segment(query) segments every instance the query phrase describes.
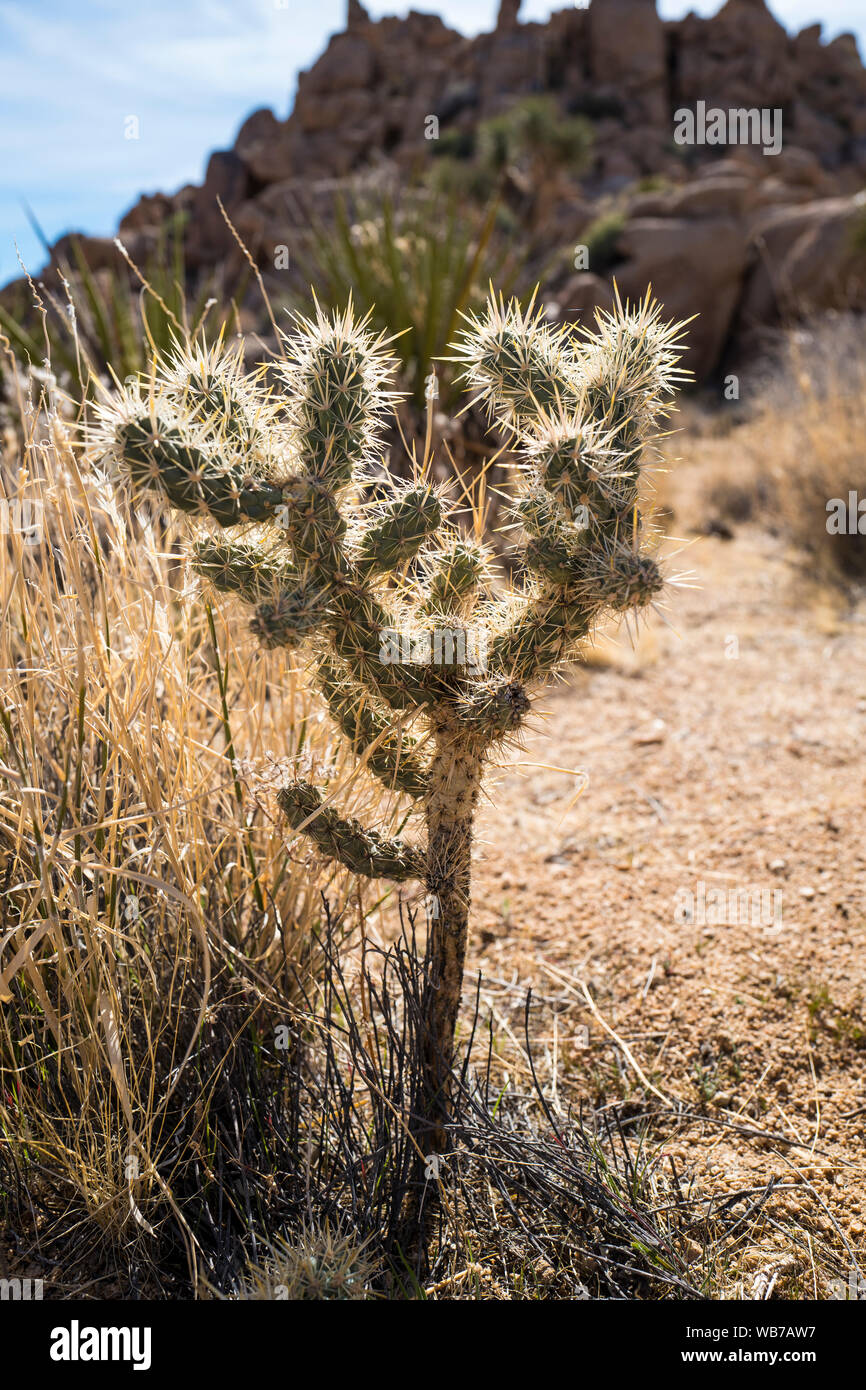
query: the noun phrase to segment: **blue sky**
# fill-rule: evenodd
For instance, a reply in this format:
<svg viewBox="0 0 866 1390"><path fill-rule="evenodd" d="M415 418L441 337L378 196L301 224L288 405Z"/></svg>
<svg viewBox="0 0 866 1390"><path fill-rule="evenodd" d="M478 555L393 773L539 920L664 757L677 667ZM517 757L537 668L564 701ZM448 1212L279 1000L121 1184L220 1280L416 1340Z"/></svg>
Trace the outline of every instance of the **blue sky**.
<svg viewBox="0 0 866 1390"><path fill-rule="evenodd" d="M311 64L330 33L342 28L346 0L40 0L0 0L0 285L17 273L14 240L29 267L36 270L44 259L21 204L29 203L50 241L70 228L100 235L113 233L119 218L141 192L173 191L184 183L200 181L209 150L230 145L243 118L258 106L271 106L281 118L289 113L297 72ZM826 38L853 29L866 53L866 8L862 0L772 0L773 13L792 30L823 20ZM469 34L493 27L498 0L369 0L367 8L373 16L418 9L435 11L454 27ZM668 19L692 10L708 15L719 9L719 0L660 0L659 11ZM538 20L563 7L563 0L524 0L521 18ZM133 114L139 119L140 139L124 139L124 121Z"/></svg>

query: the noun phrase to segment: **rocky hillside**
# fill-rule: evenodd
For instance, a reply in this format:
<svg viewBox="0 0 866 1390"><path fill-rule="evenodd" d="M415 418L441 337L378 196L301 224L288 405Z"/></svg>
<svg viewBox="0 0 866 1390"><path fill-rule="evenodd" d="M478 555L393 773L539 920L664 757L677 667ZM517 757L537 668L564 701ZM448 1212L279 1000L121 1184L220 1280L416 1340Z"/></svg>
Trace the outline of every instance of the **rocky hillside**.
<svg viewBox="0 0 866 1390"><path fill-rule="evenodd" d="M700 380L711 378L743 352L762 329L794 314L841 305L866 306L866 76L852 35L824 43L817 24L791 37L772 17L762 0L729 0L714 18L661 22L653 0L598 0L554 14L547 23L520 23L519 0L502 0L496 30L468 40L430 14L371 21L357 0L349 0L346 30L334 36L310 71L300 75L294 110L285 122L263 108L246 119L231 150L212 154L203 186L143 198L124 216L118 232L136 260L146 255L173 214L186 216L186 262L191 279L239 254L215 201L218 196L267 275L273 273L275 246L289 243L305 197L368 172L400 179L432 162L431 115L450 143L530 94L551 93L564 115L582 115L592 126L591 158L580 171L557 179L534 237L553 256L545 290L564 318L575 318L610 300L613 277L628 295L640 295L650 281L671 316L700 315L691 333L690 365ZM781 114L781 150L769 155L753 144L676 144L675 112L711 108L761 108ZM601 213L608 226L603 262L584 266L571 255ZM89 264L102 269L118 262L112 241L87 240Z"/></svg>

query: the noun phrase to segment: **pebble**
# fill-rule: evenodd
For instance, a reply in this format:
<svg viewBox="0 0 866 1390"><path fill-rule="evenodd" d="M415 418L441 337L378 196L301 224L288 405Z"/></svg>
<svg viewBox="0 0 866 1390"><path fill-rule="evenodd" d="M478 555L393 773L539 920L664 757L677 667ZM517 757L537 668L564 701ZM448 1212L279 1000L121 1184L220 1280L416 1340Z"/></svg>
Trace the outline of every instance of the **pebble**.
<svg viewBox="0 0 866 1390"><path fill-rule="evenodd" d="M641 746L664 743L666 735L666 727L664 721L660 719L655 719L649 725L635 733L632 738L633 744Z"/></svg>

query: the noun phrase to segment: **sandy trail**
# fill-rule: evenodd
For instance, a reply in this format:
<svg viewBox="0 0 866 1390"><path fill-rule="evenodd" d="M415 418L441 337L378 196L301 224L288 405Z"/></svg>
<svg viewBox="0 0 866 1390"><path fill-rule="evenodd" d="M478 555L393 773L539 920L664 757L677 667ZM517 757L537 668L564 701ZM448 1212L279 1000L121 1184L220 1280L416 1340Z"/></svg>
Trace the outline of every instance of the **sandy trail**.
<svg viewBox="0 0 866 1390"><path fill-rule="evenodd" d="M759 1177L812 1183L826 1207L815 1224L836 1242L832 1217L862 1258L866 1217L866 1023L864 1019L866 867L863 814L866 728L866 603L851 611L793 587L793 572L780 544L757 532L743 531L733 541L703 540L686 557L700 587L675 590L668 612L677 634L655 621L633 653L624 637L618 650L539 701L547 716L503 768L495 798L481 812L474 892L475 933L469 968L484 971L501 1025L518 1033L526 985L540 997L536 1041L554 1059L561 1103L585 1099L599 1105L643 1093L637 1075L585 1004L579 982L586 983L602 1017L620 1036L651 1083L699 1113L789 1137L789 1146L698 1121L671 1135L670 1150L679 1168L712 1190L740 1188ZM588 774L588 785L576 801L579 777L526 764L547 764ZM759 895L749 913L729 891Z"/></svg>

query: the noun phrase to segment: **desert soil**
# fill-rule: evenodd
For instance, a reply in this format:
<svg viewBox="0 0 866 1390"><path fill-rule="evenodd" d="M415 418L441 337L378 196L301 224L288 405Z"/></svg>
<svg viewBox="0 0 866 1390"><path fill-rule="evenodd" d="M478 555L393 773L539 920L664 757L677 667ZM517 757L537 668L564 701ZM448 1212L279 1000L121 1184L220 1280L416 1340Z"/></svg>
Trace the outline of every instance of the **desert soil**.
<svg viewBox="0 0 866 1390"><path fill-rule="evenodd" d="M559 1104L603 1107L627 1099L664 1109L649 1085L689 1114L677 1122L658 1119L652 1132L686 1184L716 1194L760 1186L774 1176L787 1190L778 1199L794 1220L808 1207L810 1228L849 1263L866 1252L866 1023L863 1016L866 901L863 747L866 742L866 603L853 607L808 585L781 543L746 527L731 540L701 539L672 564L693 571L693 584L671 592L667 627L654 618L632 647L624 633L599 643L593 664L548 694L524 749L505 756L496 792L481 812L473 894L475 931L468 971L482 971L498 1029L520 1041L526 986L535 996L533 1035ZM754 1251L744 1250L741 1268L766 1282L780 1271L807 1297L814 1296L815 1269L768 1227ZM764 891L763 914L731 924L714 919L712 889ZM683 920L688 892L697 899L692 921ZM699 884L710 898L701 921Z"/></svg>

